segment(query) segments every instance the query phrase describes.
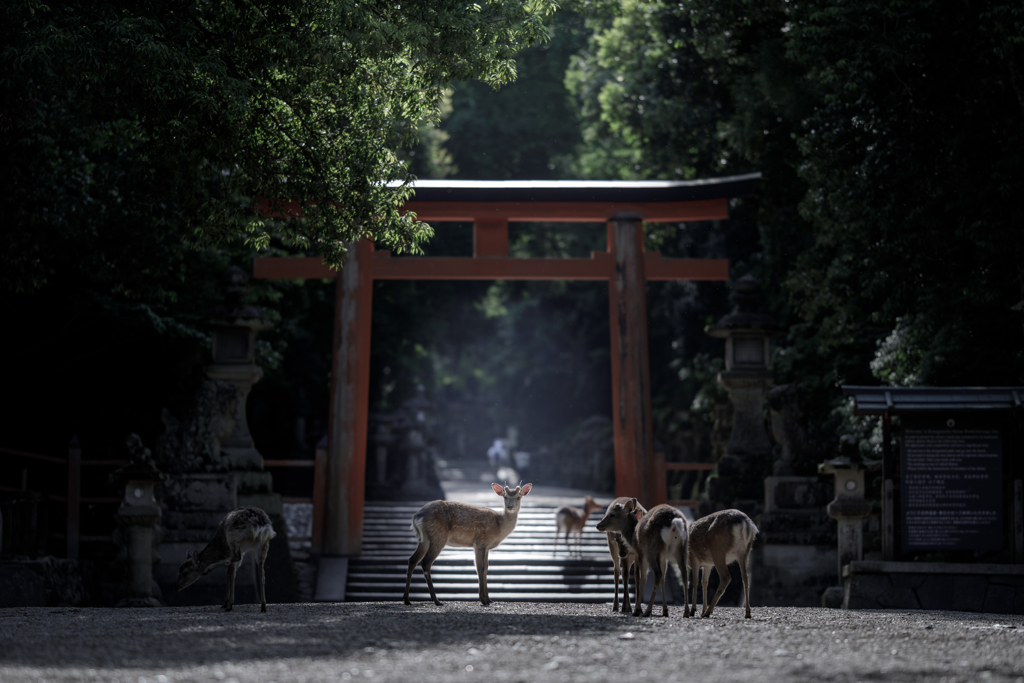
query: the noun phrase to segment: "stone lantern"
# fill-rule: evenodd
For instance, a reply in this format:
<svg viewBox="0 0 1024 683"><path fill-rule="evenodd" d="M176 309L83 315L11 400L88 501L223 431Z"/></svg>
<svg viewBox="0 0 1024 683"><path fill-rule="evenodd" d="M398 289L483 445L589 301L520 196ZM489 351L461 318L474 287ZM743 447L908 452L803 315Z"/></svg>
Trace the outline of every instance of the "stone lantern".
<svg viewBox="0 0 1024 683"><path fill-rule="evenodd" d="M111 474L111 479L119 484L124 483L124 494L116 515L123 529L115 537L123 549L126 565L126 595L119 601L118 606L161 606L160 591L153 580L153 567L160 559L154 548L159 541L159 523L162 517L162 511L154 496L154 488L157 483L166 480L167 476L157 468L149 449L143 447L141 440L136 434L130 434L126 444L131 457L125 465Z"/></svg>
<svg viewBox="0 0 1024 683"><path fill-rule="evenodd" d="M246 303L248 276L240 268L233 266L225 271L223 278L226 288L226 303L216 308L210 323L212 331L212 354L214 363L205 369L209 379L228 383L235 387L236 399L233 430L220 444L231 470L261 470L263 466L262 458L256 449L247 423L246 410L247 398L254 384L262 378L262 370L255 362L256 332L273 327L262 316L260 310Z"/></svg>
<svg viewBox="0 0 1024 683"><path fill-rule="evenodd" d="M871 506L865 498L865 470L877 467L878 461L867 461L861 464L853 463L849 456L844 455L820 464L818 470L820 474L832 474L835 478L835 497L826 508L829 516L837 521L837 574L839 586L827 589L823 599L823 606L840 606L843 599L843 567L851 562L863 560L863 525L862 520L870 514Z"/></svg>
<svg viewBox="0 0 1024 683"><path fill-rule="evenodd" d="M735 305L733 311L705 330L709 336L725 339L725 371L719 374L718 380L728 393L734 409L733 425L726 450L727 455L742 456L768 453L773 449L764 428L763 413L766 396L774 378L770 368L769 339L782 333L771 315L756 311L764 299L760 284L753 276L747 275L736 281L731 299Z"/></svg>

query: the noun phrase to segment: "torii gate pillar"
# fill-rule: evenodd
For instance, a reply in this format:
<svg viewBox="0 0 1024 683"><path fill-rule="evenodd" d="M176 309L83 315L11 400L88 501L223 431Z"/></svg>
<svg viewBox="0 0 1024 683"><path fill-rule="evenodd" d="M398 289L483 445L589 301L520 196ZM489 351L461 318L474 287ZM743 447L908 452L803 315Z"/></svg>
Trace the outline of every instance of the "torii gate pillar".
<svg viewBox="0 0 1024 683"><path fill-rule="evenodd" d="M630 213L613 216L608 223L608 245L614 259L614 274L609 283L611 365L614 437L615 487L616 495L636 496L646 507L665 502L664 478L659 479L653 452L646 290L642 221L639 215Z"/></svg>
<svg viewBox="0 0 1024 683"><path fill-rule="evenodd" d="M362 240L349 244L349 256L337 279L328 435L326 505L322 519L314 519L314 523L323 521L324 529L314 529L314 542L320 540L321 548L315 550L327 555L356 555L361 552L365 481L369 391L372 294L372 243Z"/></svg>

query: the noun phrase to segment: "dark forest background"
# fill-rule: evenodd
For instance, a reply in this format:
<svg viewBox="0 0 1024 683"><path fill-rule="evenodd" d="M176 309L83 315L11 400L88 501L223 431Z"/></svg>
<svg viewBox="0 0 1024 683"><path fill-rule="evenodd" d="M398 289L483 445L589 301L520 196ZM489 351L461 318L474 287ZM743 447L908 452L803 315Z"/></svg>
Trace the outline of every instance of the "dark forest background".
<svg viewBox="0 0 1024 683"><path fill-rule="evenodd" d="M947 385L1018 385L1024 383L1024 217L1024 11L1017 2L868 2L864 0L688 0L681 2L569 2L547 22L551 40L519 53L517 81L498 90L474 81L452 87L439 123L422 123L419 144L401 152L419 178L500 179L692 179L761 171L757 196L733 202L729 221L648 226L647 246L669 256L729 258L734 278L752 273L763 283L767 308L789 332L772 350L777 382L797 385L805 423L831 440L856 432L867 450L878 444L869 424L854 418L837 388L842 384ZM0 446L59 455L74 432L92 457L120 456L125 433L135 431L150 445L162 431L161 409L185 412L210 355L207 320L224 295L219 276L232 263L250 272L253 251L240 240L197 245L182 224L128 211L90 222L88 230L48 230L4 221L4 243L11 259L29 242L42 254L45 275L28 284L2 278L3 413ZM609 415L607 290L592 283L381 282L374 289L371 411L393 411L423 386L440 422L460 416L464 454L482 459L489 440L516 425L522 448L531 451L569 439L592 415ZM257 445L266 458L306 457L326 427L334 282L253 281L250 297L276 325L260 336L258 361L266 373L249 400L250 421ZM702 329L731 309L724 283L651 283L648 293L656 436L670 447L711 428L723 348ZM509 250L516 256L584 256L605 246L602 225L515 224ZM471 254L471 226L440 223L426 254ZM10 202L75 201L57 190L16 197L7 185ZM277 238L263 254L295 253Z"/></svg>

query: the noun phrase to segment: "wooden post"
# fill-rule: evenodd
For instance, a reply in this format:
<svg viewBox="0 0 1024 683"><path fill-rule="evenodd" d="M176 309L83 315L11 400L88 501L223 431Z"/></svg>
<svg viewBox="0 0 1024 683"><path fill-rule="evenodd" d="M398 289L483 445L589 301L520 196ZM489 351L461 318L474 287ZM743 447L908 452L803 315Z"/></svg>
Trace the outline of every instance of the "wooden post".
<svg viewBox="0 0 1024 683"><path fill-rule="evenodd" d="M890 416L887 411L882 417L883 437L883 467L882 533L883 561L893 561L895 556L895 521L896 517L893 475L893 458L891 444L891 423Z"/></svg>
<svg viewBox="0 0 1024 683"><path fill-rule="evenodd" d="M75 560L79 559L80 539L80 483L81 461L81 448L77 435L73 435L68 447L68 470L66 552L67 559Z"/></svg>
<svg viewBox="0 0 1024 683"><path fill-rule="evenodd" d="M608 224L609 247L614 259L614 274L609 284L612 372L612 381L616 495L636 497L647 508L665 502L664 481L659 488L654 481L659 469L654 459L651 408L646 295L642 224L640 216L635 214L619 214L611 218Z"/></svg>
<svg viewBox="0 0 1024 683"><path fill-rule="evenodd" d="M509 221L505 219L497 219L475 218L474 223L474 258L503 258L508 256L508 235Z"/></svg>
<svg viewBox="0 0 1024 683"><path fill-rule="evenodd" d="M326 503L323 543L323 553L327 555L355 555L361 553L367 435L372 294L372 244L364 239L349 245L349 257L337 278L334 343L332 362L330 421L328 436Z"/></svg>
<svg viewBox="0 0 1024 683"><path fill-rule="evenodd" d="M328 441L326 433L317 444L315 449L314 470L313 497L311 552L316 555L322 554L324 545L324 527L326 519L327 483L328 470L327 465Z"/></svg>

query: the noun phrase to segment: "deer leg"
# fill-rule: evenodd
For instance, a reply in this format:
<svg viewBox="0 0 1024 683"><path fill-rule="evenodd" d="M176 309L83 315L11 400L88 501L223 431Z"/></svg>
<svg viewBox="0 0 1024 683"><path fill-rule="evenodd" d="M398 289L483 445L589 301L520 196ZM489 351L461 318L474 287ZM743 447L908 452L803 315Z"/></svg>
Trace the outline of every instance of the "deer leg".
<svg viewBox="0 0 1024 683"><path fill-rule="evenodd" d="M410 598L410 592L411 580L415 567L425 556L430 545L429 539L420 542L416 549L410 557L408 562L407 581L404 596L404 604L411 605Z"/></svg>
<svg viewBox="0 0 1024 683"><path fill-rule="evenodd" d="M661 576L660 585L662 594L663 610L663 617L668 617L668 614L666 589L668 566L668 560L663 558L660 562L660 568ZM653 593L652 595L652 602L653 600Z"/></svg>
<svg viewBox="0 0 1024 683"><path fill-rule="evenodd" d="M701 568L696 563L695 559L691 555L692 575L692 606L691 615L696 615L696 606L697 602L698 588L700 581Z"/></svg>
<svg viewBox="0 0 1024 683"><path fill-rule="evenodd" d="M657 558L655 562L650 565L650 569L653 573L653 578L652 591L644 616L650 617L652 614L653 605L656 599L659 587L661 587L664 596L663 580L664 576L661 558ZM667 606L665 615L667 617Z"/></svg>
<svg viewBox="0 0 1024 683"><path fill-rule="evenodd" d="M482 605L486 606L490 604L487 589L486 579L487 567L487 557L488 553L486 547L479 547L475 549L475 557L478 580L479 598Z"/></svg>
<svg viewBox="0 0 1024 683"><path fill-rule="evenodd" d="M750 619L751 615L749 599L749 584L747 572L747 561L748 555L745 555L739 559L739 565L744 593L745 615L745 619Z"/></svg>
<svg viewBox="0 0 1024 683"><path fill-rule="evenodd" d="M430 571L431 566L444 547L442 543L432 543L426 553L421 563L421 567L426 581L431 598L436 606L441 606L442 602L437 597L432 582Z"/></svg>
<svg viewBox="0 0 1024 683"><path fill-rule="evenodd" d="M638 578L638 569L635 560L631 561L629 556L627 555L624 561L625 571L623 575L623 602L622 613L631 613L633 609L630 603L629 590L629 581L631 574L633 578L634 596L635 598Z"/></svg>
<svg viewBox="0 0 1024 683"><path fill-rule="evenodd" d="M708 617L707 611L708 601L707 589L710 572L710 566L702 566L701 570L702 576L703 602L702 600L702 617Z"/></svg>
<svg viewBox="0 0 1024 683"><path fill-rule="evenodd" d="M621 560L618 555L617 548L612 548L610 547L613 565L614 587L614 591L613 612L617 612L619 608L619 590L620 568Z"/></svg>
<svg viewBox="0 0 1024 683"><path fill-rule="evenodd" d="M269 551L270 544L268 542L261 547L257 565L261 606L261 612L267 612L267 607L265 593L265 561Z"/></svg>
<svg viewBox="0 0 1024 683"><path fill-rule="evenodd" d="M634 604L633 616L637 617L642 615L642 602L646 585L646 577L648 569L646 565L646 559L642 560L638 558L638 562L634 564L634 569L636 584L636 588Z"/></svg>
<svg viewBox="0 0 1024 683"><path fill-rule="evenodd" d="M225 598L222 606L225 611L231 611L233 606L235 580L236 570L241 561L233 561L228 565L227 576L227 584Z"/></svg>
<svg viewBox="0 0 1024 683"><path fill-rule="evenodd" d="M688 596L688 566L685 552L680 554L678 566L680 574L682 587L682 595L684 602L684 618L690 617L689 606L687 602Z"/></svg>
<svg viewBox="0 0 1024 683"><path fill-rule="evenodd" d="M731 582L731 576L725 561L725 557L713 557L715 563L715 567L720 578L719 586L714 595L703 616L711 617L715 607L728 586Z"/></svg>

